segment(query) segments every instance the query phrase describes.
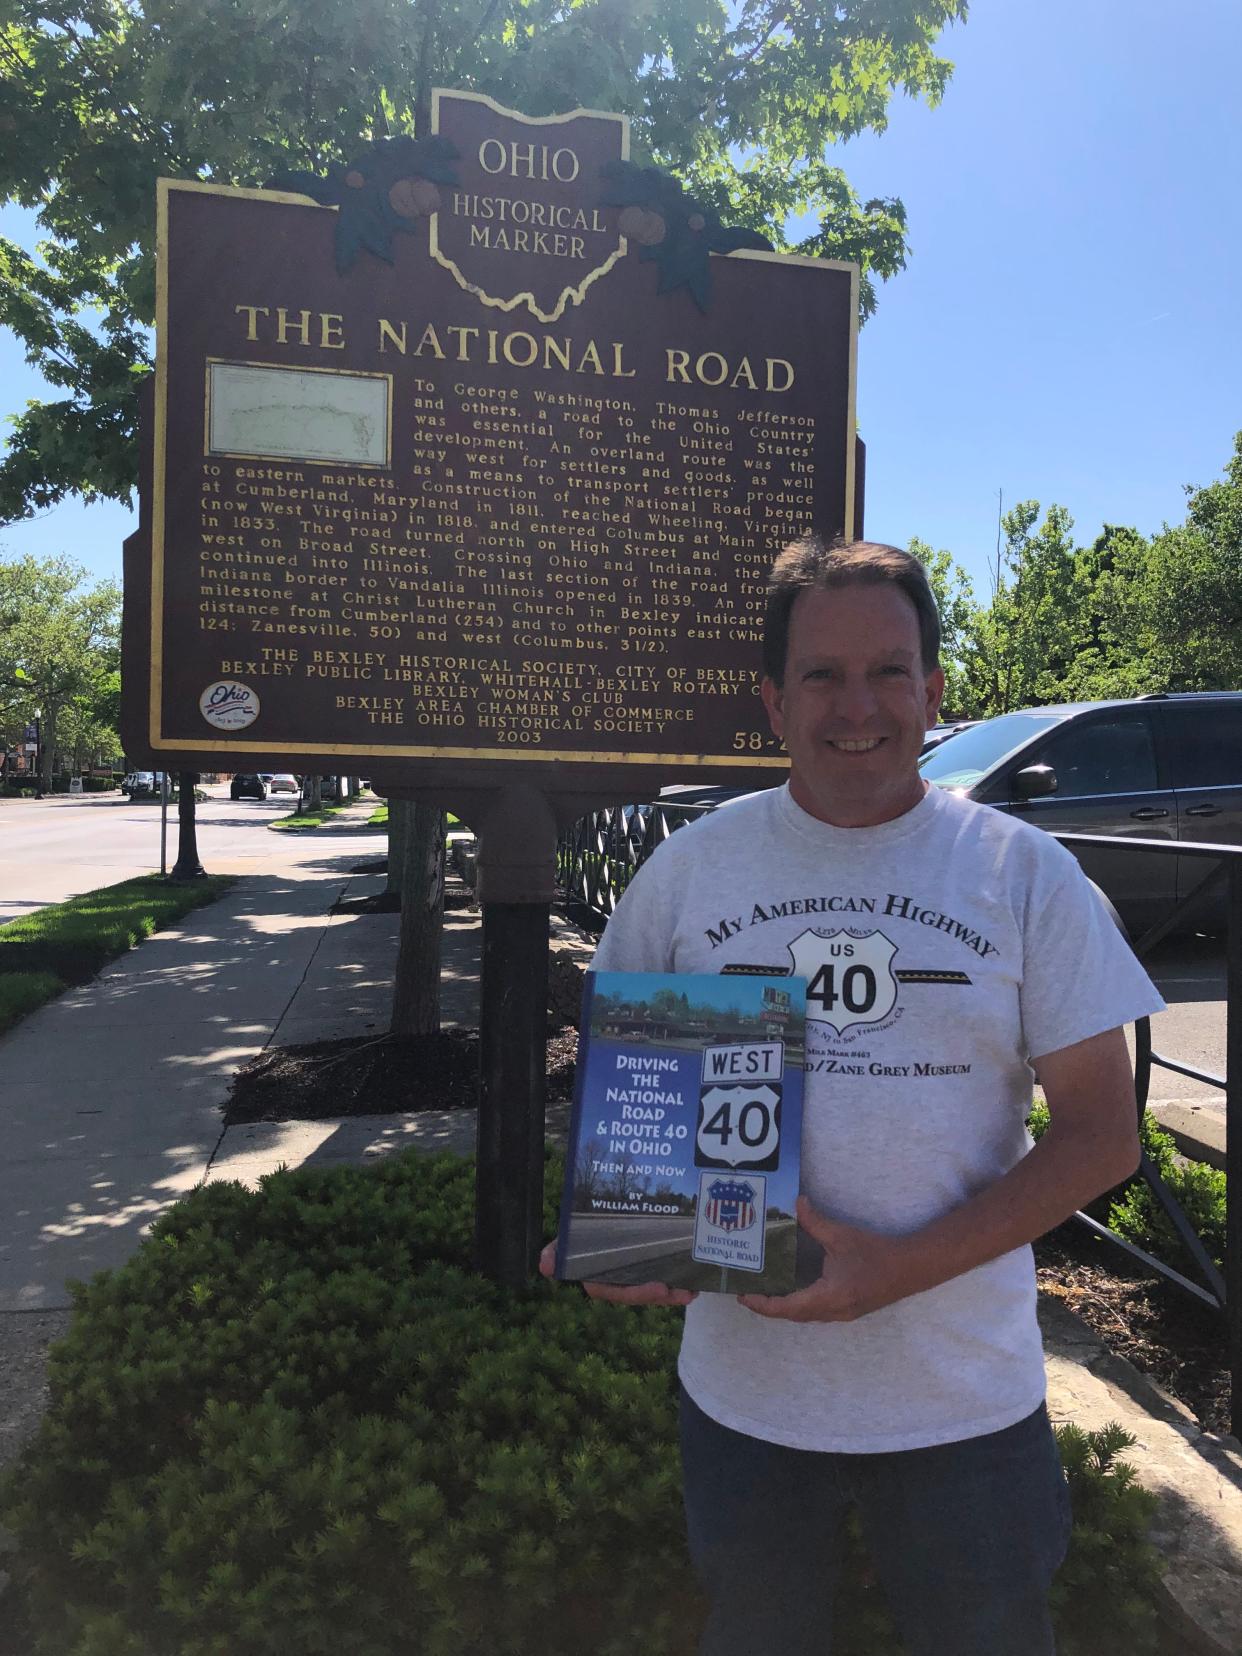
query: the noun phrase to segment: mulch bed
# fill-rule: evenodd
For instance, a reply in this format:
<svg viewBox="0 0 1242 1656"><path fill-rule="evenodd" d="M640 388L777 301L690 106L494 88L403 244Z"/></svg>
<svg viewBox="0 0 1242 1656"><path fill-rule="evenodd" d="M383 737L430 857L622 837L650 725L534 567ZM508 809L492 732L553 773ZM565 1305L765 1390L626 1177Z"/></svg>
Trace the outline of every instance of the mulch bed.
<svg viewBox="0 0 1242 1656"><path fill-rule="evenodd" d="M269 1049L237 1072L225 1113L226 1125L263 1121L313 1120L362 1115L470 1108L478 1103L479 1039L477 1032L453 1029L415 1038L359 1037ZM567 1026L550 1035L547 1044L547 1102L562 1102L572 1098L577 1031Z"/></svg>
<svg viewBox="0 0 1242 1656"><path fill-rule="evenodd" d="M1057 1298L1089 1325L1113 1353L1123 1357L1191 1410L1204 1430L1225 1435L1230 1434L1230 1385L1225 1318L1172 1284L1134 1269L1110 1249L1105 1263L1102 1246L1079 1227L1071 1224L1060 1227L1035 1244L1038 1285L1044 1294Z"/></svg>
<svg viewBox="0 0 1242 1656"><path fill-rule="evenodd" d="M334 914L399 913L401 909L401 896L399 892L386 891L359 898L338 900L330 912ZM468 892L445 891L444 908L446 912L468 910L477 906L473 894Z"/></svg>

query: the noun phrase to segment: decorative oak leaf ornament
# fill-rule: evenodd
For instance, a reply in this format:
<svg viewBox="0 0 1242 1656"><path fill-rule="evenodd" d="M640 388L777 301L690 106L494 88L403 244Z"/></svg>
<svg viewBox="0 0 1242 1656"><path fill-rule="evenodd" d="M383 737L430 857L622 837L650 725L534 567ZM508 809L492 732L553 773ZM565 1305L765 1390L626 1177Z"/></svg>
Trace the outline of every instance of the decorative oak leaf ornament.
<svg viewBox="0 0 1242 1656"><path fill-rule="evenodd" d="M688 287L700 310L706 312L710 303L711 285L710 254L728 254L741 249L772 250L771 241L751 230L724 226L716 210L693 199L676 179L659 169L618 160L603 166L604 189L599 204L622 209L617 222L621 233L639 245L639 260L656 262L659 270L658 292L670 292L683 285Z"/></svg>
<svg viewBox="0 0 1242 1656"><path fill-rule="evenodd" d="M351 269L361 248L390 263L393 259L392 234L413 232L417 222L438 210L441 204L440 185L452 186L457 183L455 165L460 153L450 141L437 135L419 140L406 137L375 140L347 162L330 165L324 174L289 169L275 174L264 187L305 194L317 202L339 208L335 231L335 260L339 275Z"/></svg>

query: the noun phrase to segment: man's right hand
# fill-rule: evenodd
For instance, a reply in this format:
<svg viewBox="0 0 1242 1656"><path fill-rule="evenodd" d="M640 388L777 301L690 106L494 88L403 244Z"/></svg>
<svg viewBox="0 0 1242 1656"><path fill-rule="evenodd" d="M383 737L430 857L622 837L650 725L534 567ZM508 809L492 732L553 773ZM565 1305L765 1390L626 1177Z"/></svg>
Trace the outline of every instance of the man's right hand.
<svg viewBox="0 0 1242 1656"><path fill-rule="evenodd" d="M585 1281L582 1285L590 1298L618 1304L685 1306L697 1297L697 1291L673 1288L663 1283L653 1282L627 1286L621 1286ZM540 1274L550 1278L555 1273L556 1242L549 1242L542 1251L539 1263Z"/></svg>

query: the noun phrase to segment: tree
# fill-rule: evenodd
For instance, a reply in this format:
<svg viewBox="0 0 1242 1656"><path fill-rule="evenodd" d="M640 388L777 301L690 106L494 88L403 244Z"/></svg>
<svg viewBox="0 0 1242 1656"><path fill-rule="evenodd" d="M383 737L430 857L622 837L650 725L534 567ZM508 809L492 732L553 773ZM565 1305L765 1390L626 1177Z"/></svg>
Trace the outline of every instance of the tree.
<svg viewBox="0 0 1242 1656"><path fill-rule="evenodd" d="M631 115L633 159L662 166L735 223L764 231L779 249L859 260L864 270L862 310L875 308L874 278L885 279L906 263L906 215L898 199L860 201L829 156L831 143L869 129L882 131L894 91L939 102L952 69L932 48L943 27L966 16L968 0L840 0L830 8L793 0L404 0L308 0L275 8L265 0L59 0L51 6L12 0L0 25L0 198L36 208L46 238L37 253L0 240L0 319L22 339L28 358L64 396L26 406L0 467L0 520L25 516L70 494L128 500L136 478L136 382L149 371L154 296L152 200L158 174L256 186L286 167L321 170L367 138L428 132L431 88L438 84L476 90L536 117L583 105ZM784 226L793 213L811 213L816 228L791 244Z"/></svg>
<svg viewBox="0 0 1242 1656"><path fill-rule="evenodd" d="M974 714L983 717L1060 699L1059 686L1073 663L1077 630L1073 520L1063 506L1052 505L1036 529L1041 507L1037 501L1020 502L1002 519L1005 541L996 588L989 609L976 609L962 663L966 697Z"/></svg>
<svg viewBox="0 0 1242 1656"><path fill-rule="evenodd" d="M947 550L934 551L929 544L915 537L907 548L924 566L941 620L941 660L946 682L943 707L959 716L970 716L962 710L968 706L969 690L961 661L974 625L976 610L972 585L966 573Z"/></svg>
<svg viewBox="0 0 1242 1656"><path fill-rule="evenodd" d="M1242 687L1242 434L1238 432L1223 480L1201 488L1187 486L1188 512L1185 524L1163 530L1152 542L1138 605L1139 613L1155 643L1158 668L1164 681L1160 688L1198 690Z"/></svg>
<svg viewBox="0 0 1242 1656"><path fill-rule="evenodd" d="M48 792L65 737L81 741L81 720L91 721L91 707L110 707L119 654L120 590L113 581L87 585L87 570L64 557L41 559L29 556L0 563L0 699L7 735L15 726L39 718L41 730L41 784Z"/></svg>

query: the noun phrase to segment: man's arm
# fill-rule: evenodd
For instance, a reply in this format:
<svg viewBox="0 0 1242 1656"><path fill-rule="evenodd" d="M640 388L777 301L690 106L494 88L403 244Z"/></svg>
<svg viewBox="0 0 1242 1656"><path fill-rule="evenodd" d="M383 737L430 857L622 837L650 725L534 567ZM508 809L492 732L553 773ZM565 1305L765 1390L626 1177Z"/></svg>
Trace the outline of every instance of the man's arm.
<svg viewBox="0 0 1242 1656"><path fill-rule="evenodd" d="M824 1218L800 1198L799 1217L804 1229L825 1247L824 1273L814 1285L784 1297L742 1295L739 1302L761 1315L798 1321L848 1321L934 1287L1036 1239L1136 1171L1139 1159L1133 1077L1122 1029L1117 1028L1033 1060L1048 1103L1051 1124L1034 1148L1004 1176L937 1220L905 1236L886 1236Z"/></svg>

